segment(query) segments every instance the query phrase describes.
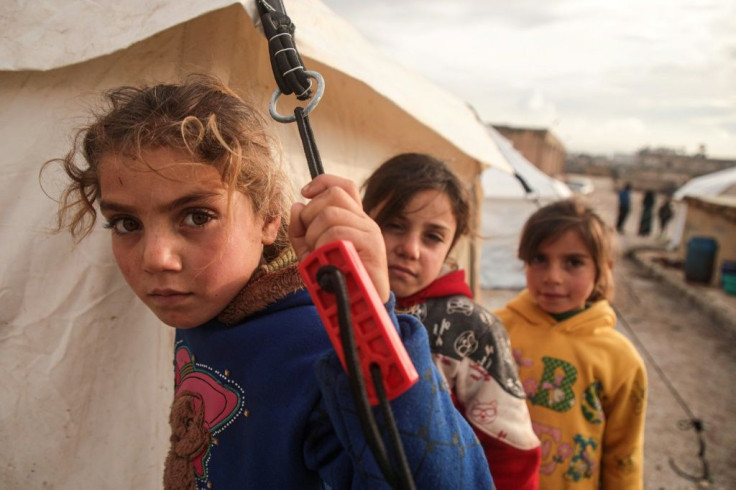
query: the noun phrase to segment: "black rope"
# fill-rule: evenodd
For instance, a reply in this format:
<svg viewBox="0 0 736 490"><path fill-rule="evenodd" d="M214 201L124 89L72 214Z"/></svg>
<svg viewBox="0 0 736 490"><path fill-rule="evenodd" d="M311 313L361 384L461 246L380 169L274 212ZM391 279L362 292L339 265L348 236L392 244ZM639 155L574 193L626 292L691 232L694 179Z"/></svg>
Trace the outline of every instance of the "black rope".
<svg viewBox="0 0 736 490"><path fill-rule="evenodd" d="M415 490L415 485L409 467L392 411L388 402L383 383L380 366L374 363L370 367L373 383L383 416L386 423L394 458L396 458L399 470L396 475L398 488L410 490Z"/></svg>
<svg viewBox="0 0 736 490"><path fill-rule="evenodd" d="M706 444L703 436L704 428L704 422L695 416L681 395L671 382L644 344L639 338L631 326L616 306L612 305L617 316L620 321L647 359L649 364L657 373L679 405L688 416L688 420L683 420L677 423L680 430L687 430L691 428L695 429L699 444L698 456L701 462L702 470L702 475L691 475L679 469L671 456L668 459L670 466L677 475L690 481L697 483L707 482L712 484L712 479L710 473L709 464L706 458ZM640 304L639 300L634 295L630 293L630 297L638 304Z"/></svg>
<svg viewBox="0 0 736 490"><path fill-rule="evenodd" d="M297 107L294 112L299 132L310 173L312 179L324 173L324 171L319 153L309 121L308 116L302 107Z"/></svg>
<svg viewBox="0 0 736 490"><path fill-rule="evenodd" d="M347 286L344 275L340 269L335 266L328 265L322 267L318 270L316 279L320 286L326 291L336 295L340 335L351 388L356 404L359 420L369 446L383 475L392 487L397 488L397 479L381 437L369 403L366 389L358 357L350 311L349 297L347 291Z"/></svg>
<svg viewBox="0 0 736 490"><path fill-rule="evenodd" d="M256 0L264 32L268 41L268 46L272 70L275 80L281 92L288 95L293 93L300 100L308 100L311 95L311 81L306 74L302 60L295 46L294 39L295 26L286 14L281 0Z"/></svg>
<svg viewBox="0 0 736 490"><path fill-rule="evenodd" d="M317 272L317 281L323 289L336 295L337 299L340 335L352 392L358 411L358 416L368 444L381 471L389 484L394 488L414 490L414 485L398 431L385 391L379 365L371 365L374 386L384 417L395 457L399 466L398 473L393 469L370 406L358 357L350 311L350 302L344 275L338 267L324 266ZM301 101L311 98L311 80L305 69L294 42L295 27L286 13L281 0L256 0L268 46L273 75L282 94L294 94ZM295 107L293 120L286 118L281 119L275 111L275 101L279 95L275 92L272 116L281 122L291 122L296 121L310 173L313 179L324 172L321 160L308 117L308 111L301 107ZM318 83L316 102L321 94Z"/></svg>

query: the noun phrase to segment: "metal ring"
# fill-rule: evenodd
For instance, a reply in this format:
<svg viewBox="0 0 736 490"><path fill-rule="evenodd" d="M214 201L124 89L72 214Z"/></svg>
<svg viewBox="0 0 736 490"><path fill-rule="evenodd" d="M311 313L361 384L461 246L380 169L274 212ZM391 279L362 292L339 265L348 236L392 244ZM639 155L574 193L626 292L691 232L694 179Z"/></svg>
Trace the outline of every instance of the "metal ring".
<svg viewBox="0 0 736 490"><path fill-rule="evenodd" d="M304 109L305 115L308 115L317 105L321 99L324 93L325 84L322 76L318 72L305 70L304 74L317 81L317 88L316 92L310 101ZM283 123L288 123L296 121L296 116L294 115L284 116L277 112L276 105L277 99L282 93L278 87L272 94L269 105L269 111L272 118L277 121Z"/></svg>

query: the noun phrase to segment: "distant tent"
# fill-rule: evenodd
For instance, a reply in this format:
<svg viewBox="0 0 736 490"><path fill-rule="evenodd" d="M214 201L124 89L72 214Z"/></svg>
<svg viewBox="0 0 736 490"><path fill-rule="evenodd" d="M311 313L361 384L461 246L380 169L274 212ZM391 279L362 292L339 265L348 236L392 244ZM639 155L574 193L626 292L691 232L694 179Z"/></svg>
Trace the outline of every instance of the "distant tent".
<svg viewBox="0 0 736 490"><path fill-rule="evenodd" d="M509 140L504 137L492 127L488 127L489 134L493 137L502 153L517 174L530 189L528 193L519 179L507 173L493 168L485 170L481 175L481 185L483 196L481 228L482 240L480 267L480 280L482 288L495 289L518 289L524 287L525 281L522 262L516 258L519 235L526 220L539 206L571 196L571 191L562 181L553 178L542 172L515 149Z"/></svg>
<svg viewBox="0 0 736 490"><path fill-rule="evenodd" d="M210 0L206 1L131 0L127 2L72 0L61 2L5 2L0 20L0 135L3 151L0 167L1 242L0 273L3 283L0 295L0 368L5 374L0 402L0 438L6 442L1 451L3 488L160 488L162 465L168 445L168 409L172 394L172 329L163 326L128 290L109 253L109 235L100 228L76 248L67 235L49 235L56 206L39 188L38 173L41 163L66 152L72 130L83 125L89 108L99 92L117 85L176 80L190 72L208 72L217 75L237 90L250 92L265 110L275 88L264 36L257 27L255 1ZM364 41L355 30L316 0L290 0L283 3L297 27L295 40L308 69L320 72L326 80L325 97L310 117L326 170L361 181L382 159L402 151L426 151L448 161L467 182L476 182L482 167L508 168L497 147L465 103L401 67ZM309 178L296 126L275 124L284 142L284 152L298 186ZM59 187L52 173L44 184L53 194ZM288 100L279 100L280 111L288 114Z"/></svg>
<svg viewBox="0 0 736 490"><path fill-rule="evenodd" d="M673 250L680 246L684 231L687 214L687 204L682 200L686 197L699 197L736 196L736 166L726 169L692 178L673 193L674 216L668 230L668 249Z"/></svg>

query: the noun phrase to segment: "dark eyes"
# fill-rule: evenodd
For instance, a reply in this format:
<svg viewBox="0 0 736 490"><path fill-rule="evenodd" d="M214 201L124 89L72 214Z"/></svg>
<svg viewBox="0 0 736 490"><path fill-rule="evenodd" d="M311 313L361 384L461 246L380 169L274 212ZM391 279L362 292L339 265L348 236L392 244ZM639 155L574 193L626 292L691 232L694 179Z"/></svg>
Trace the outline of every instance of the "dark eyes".
<svg viewBox="0 0 736 490"><path fill-rule="evenodd" d="M213 214L207 211L203 210L196 210L187 214L184 219L184 223L189 226L201 227L205 225L216 217Z"/></svg>
<svg viewBox="0 0 736 490"><path fill-rule="evenodd" d="M585 261L581 258L577 257L571 257L564 260L564 266L568 268L575 268L580 267L585 265ZM547 258L543 255L534 255L529 261L530 264L543 264L547 263Z"/></svg>
<svg viewBox="0 0 736 490"><path fill-rule="evenodd" d="M407 232L407 229L405 225L399 222L388 222L383 225L382 229L386 232L397 234ZM422 235L422 239L434 243L441 243L445 241L445 236L439 233L433 232L427 232Z"/></svg>
<svg viewBox="0 0 736 490"><path fill-rule="evenodd" d="M566 265L570 267L579 267L583 265L584 265L584 261L582 259L576 258L571 258L566 261Z"/></svg>
<svg viewBox="0 0 736 490"><path fill-rule="evenodd" d="M383 227L385 230L396 231L400 231L404 229L403 225L399 223L395 222L386 222Z"/></svg>
<svg viewBox="0 0 736 490"><path fill-rule="evenodd" d="M139 229L140 225L137 220L129 217L117 217L109 220L107 222L103 227L107 229L111 229L114 233L122 235L130 233L135 231Z"/></svg>
<svg viewBox="0 0 736 490"><path fill-rule="evenodd" d="M118 216L108 220L104 228L113 230L113 233L120 235L127 235L143 228L138 220L129 216ZM186 211L181 222L182 226L194 228L202 228L217 217L212 211L200 209Z"/></svg>

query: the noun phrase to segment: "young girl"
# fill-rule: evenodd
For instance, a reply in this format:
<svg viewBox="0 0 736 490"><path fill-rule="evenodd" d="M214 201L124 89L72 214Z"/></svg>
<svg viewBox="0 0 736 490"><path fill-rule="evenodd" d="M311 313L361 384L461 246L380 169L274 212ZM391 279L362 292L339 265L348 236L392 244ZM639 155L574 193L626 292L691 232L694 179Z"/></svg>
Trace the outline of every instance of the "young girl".
<svg viewBox="0 0 736 490"><path fill-rule="evenodd" d="M459 238L470 233L470 206L467 192L459 180L444 163L428 155L411 153L396 156L382 164L364 184L364 208L381 226L388 260L390 285L397 298L398 308L414 315L427 327L434 362L447 381L458 409L470 422L485 451L495 483L500 490L536 489L540 456L539 442L533 431L506 332L497 318L473 301L473 295L466 283L464 270L448 270L448 255Z"/></svg>
<svg viewBox="0 0 736 490"><path fill-rule="evenodd" d="M119 88L106 94L110 106L78 134L74 148L61 161L71 181L60 202L59 225L80 239L93 228L98 206L110 232L114 257L131 289L163 322L177 329L174 358L175 395L171 409L171 445L164 472L164 488L294 488L387 488L387 484L365 442L350 394L347 378L297 272L297 257L337 238L352 240L392 317L422 379L391 403L417 488L490 488L492 484L483 453L470 429L454 409L431 362L424 329L409 316L395 317L379 227L363 212L356 184L331 175L320 176L301 191L310 203L294 205L290 223L294 249L289 245L286 224L291 205L286 174L274 158L273 143L264 121L251 106L215 79L196 75L179 84Z"/></svg>
<svg viewBox="0 0 736 490"><path fill-rule="evenodd" d="M615 329L616 316L609 302L613 294L612 271L612 236L602 219L591 209L578 200L570 199L553 203L538 210L527 221L521 235L518 256L525 264L527 289L497 313L507 327L524 386L535 431L543 443L540 489L637 489L643 486L643 440L647 382L645 366L632 344Z"/></svg>

